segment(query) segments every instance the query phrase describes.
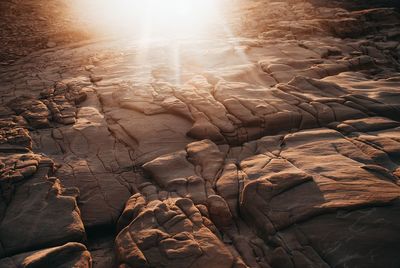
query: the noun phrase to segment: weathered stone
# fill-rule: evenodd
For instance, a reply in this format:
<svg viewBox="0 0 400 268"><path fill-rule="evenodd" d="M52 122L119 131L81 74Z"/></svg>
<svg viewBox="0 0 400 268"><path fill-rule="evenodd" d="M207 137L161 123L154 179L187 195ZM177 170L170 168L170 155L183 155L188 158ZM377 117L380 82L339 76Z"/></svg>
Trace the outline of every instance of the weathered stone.
<svg viewBox="0 0 400 268"><path fill-rule="evenodd" d="M140 212L132 217L132 223L122 230L117 237L116 242L116 246L119 265L124 265L127 267L144 267L155 266L178 267L199 267L205 265L209 265L212 267L231 267L233 262L233 257L223 244L204 224L200 213L190 200L186 199L179 199L175 200L168 200L154 204L149 203L143 205Z"/></svg>
<svg viewBox="0 0 400 268"><path fill-rule="evenodd" d="M5 268L26 267L71 267L88 268L92 267L92 260L89 252L84 245L78 243L74 243L70 242L62 246L45 249L36 251L19 254L11 257L0 259L0 266Z"/></svg>
<svg viewBox="0 0 400 268"><path fill-rule="evenodd" d="M0 237L2 248L1 252L2 257L51 246L61 245L67 242L72 241L80 242L84 240L85 232L76 201L77 189L66 189L62 187L58 179L52 180L47 177L47 174L51 172L52 164L49 165L46 160L37 155L20 155L16 160L16 156L2 158L2 161L6 163L5 171L7 167L15 167L14 173L6 172L2 172L0 183L3 203L5 201L5 209L1 210ZM15 173L23 175L20 179L16 180L14 176ZM19 159L17 165L12 163Z"/></svg>
<svg viewBox="0 0 400 268"><path fill-rule="evenodd" d="M191 37L174 39L183 32L176 28L171 36L167 30L150 36L155 39L164 35L168 40L139 41L134 33L122 31L124 39L117 35L77 42L82 31L99 34L104 29L124 21L123 12L118 12L118 18L108 21L122 1L116 1L103 17L90 28L104 1L98 1L87 8L77 8L64 0L51 1L44 5L35 0L25 1L13 0L0 3L0 237L1 267L164 267L247 267L264 268L287 267L398 267L399 232L400 138L399 16L396 10L372 7L391 4L374 1L272 1L268 0L221 2L221 8L208 8L206 13L219 18L204 35L200 34L191 22L181 21L179 27L186 27ZM68 19L75 9L85 10L85 16ZM138 9L126 8L130 20L139 17L134 14ZM175 13L163 9L156 19ZM166 28L179 17L161 23ZM196 5L196 16L203 13ZM203 25L212 20L201 18Z"/></svg>

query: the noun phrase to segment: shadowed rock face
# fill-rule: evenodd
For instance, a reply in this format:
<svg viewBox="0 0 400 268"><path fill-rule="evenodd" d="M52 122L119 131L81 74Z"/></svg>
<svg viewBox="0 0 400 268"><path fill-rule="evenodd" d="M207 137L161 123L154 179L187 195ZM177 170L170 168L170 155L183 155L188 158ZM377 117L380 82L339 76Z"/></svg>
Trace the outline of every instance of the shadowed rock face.
<svg viewBox="0 0 400 268"><path fill-rule="evenodd" d="M7 35L12 41L0 53L0 229L0 267L66 267L135 268L144 267L287 268L320 267L399 267L400 229L400 15L392 8L366 9L357 5L343 5L337 1L326 5L320 1L237 1L228 15L227 24L237 35L208 40L181 40L167 43L150 41L145 48L134 41L106 39L75 43L82 35L61 38L66 21L51 25L40 19L50 30L38 30L37 21L32 23L30 37ZM4 1L2 33L14 32L30 20L12 21L24 8L19 9L20 1ZM27 45L30 49L19 55L7 54L20 38L27 40L50 37L60 40L47 45L48 49L39 50L43 45ZM58 5L38 8L38 2L29 1L28 5L52 18L66 6Z"/></svg>
<svg viewBox="0 0 400 268"><path fill-rule="evenodd" d="M90 263L91 258L89 253L84 245L77 243L73 243L71 242L59 247L50 248L43 250L35 251L21 254L10 257L5 258L0 260L0 265L5 268L26 267L83 267L81 268L91 267Z"/></svg>
<svg viewBox="0 0 400 268"><path fill-rule="evenodd" d="M371 8L380 8L384 7L395 8L400 9L400 4L398 1L394 0L355 0L347 1L339 0L331 1L315 0L311 0L310 2L316 5L322 5L327 6L325 5L335 6L339 5L346 8L346 9L353 10L357 10Z"/></svg>

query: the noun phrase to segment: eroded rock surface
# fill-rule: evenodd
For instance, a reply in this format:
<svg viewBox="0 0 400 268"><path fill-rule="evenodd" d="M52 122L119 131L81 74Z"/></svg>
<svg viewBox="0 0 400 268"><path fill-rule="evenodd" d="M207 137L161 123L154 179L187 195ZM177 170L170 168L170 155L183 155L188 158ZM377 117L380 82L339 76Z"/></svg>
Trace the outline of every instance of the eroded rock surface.
<svg viewBox="0 0 400 268"><path fill-rule="evenodd" d="M220 239L217 229L207 217L201 213L201 208L197 208L190 199L184 198L170 198L163 200L156 200L148 202L146 197L137 194L131 197L123 214L121 220L125 222L132 221L128 226L121 230L116 239L116 248L119 265L124 267L202 267L206 266L215 267L232 267L235 261L233 256ZM121 223L119 227L121 228L125 225ZM152 196L149 198L156 198Z"/></svg>
<svg viewBox="0 0 400 268"><path fill-rule="evenodd" d="M0 265L5 268L28 267L78 267L87 268L91 267L91 258L89 253L84 245L77 243L71 243L71 242L61 246L47 249L25 253L2 259L0 259Z"/></svg>
<svg viewBox="0 0 400 268"><path fill-rule="evenodd" d="M377 8L348 11L335 2L328 6L316 1L259 1L238 1L227 13L227 25L232 31L213 39L174 40L170 42L152 41L145 46L135 40L101 39L63 46L47 38L47 49L28 54L22 51L12 60L0 53L0 128L0 267L132 267L249 267L272 268L335 267L399 267L400 233L400 30L400 16L394 8ZM14 8L19 0L0 5ZM16 25L3 31L13 31L21 25ZM15 15L12 8L6 19Z"/></svg>
<svg viewBox="0 0 400 268"><path fill-rule="evenodd" d="M8 256L12 254L19 253L29 250L38 249L44 246L52 246L61 244L70 241L83 241L85 233L76 201L78 194L78 190L71 188L63 188L58 179L48 176L53 163L49 160L33 154L26 154L20 155L16 154L11 156L6 156L1 158L3 168L1 180L2 200L2 205L0 229L2 250L2 256Z"/></svg>

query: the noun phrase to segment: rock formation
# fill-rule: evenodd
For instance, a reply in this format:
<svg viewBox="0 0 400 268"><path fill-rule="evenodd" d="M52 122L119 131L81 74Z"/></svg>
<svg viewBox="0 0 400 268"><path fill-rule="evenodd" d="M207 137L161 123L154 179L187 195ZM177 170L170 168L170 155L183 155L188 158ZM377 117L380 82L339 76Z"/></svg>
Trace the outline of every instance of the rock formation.
<svg viewBox="0 0 400 268"><path fill-rule="evenodd" d="M179 42L179 69L171 63L173 45L152 41L145 50L132 41L109 39L79 42L72 38L67 45L48 44L46 49L11 57L7 52L16 45L12 42L1 53L0 88L0 267L93 267L97 268L186 267L232 268L377 267L400 267L400 14L393 8L375 8L349 11L336 4L327 6L316 1L259 1L238 1L229 18L229 26L239 34L235 37ZM1 25L12 25L1 33L14 32L18 25L12 11ZM6 1L0 5L17 11L19 1Z"/></svg>

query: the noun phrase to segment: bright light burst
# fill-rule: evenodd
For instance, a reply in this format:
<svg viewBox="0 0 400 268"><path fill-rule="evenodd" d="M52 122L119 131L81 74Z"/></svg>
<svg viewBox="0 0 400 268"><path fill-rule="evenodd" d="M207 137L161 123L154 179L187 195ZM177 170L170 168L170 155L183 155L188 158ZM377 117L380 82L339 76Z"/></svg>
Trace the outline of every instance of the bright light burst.
<svg viewBox="0 0 400 268"><path fill-rule="evenodd" d="M135 53L131 60L132 66L140 66L140 79L141 83L150 83L154 81L156 73L161 69L166 69L170 70L165 79L178 85L194 72L200 72L212 70L216 65L229 61L238 64L249 64L248 60L245 55L237 52L234 47L240 46L236 42L225 16L238 0L70 0L70 9L80 27L90 27L86 29L101 36L116 36L121 49L134 49Z"/></svg>
<svg viewBox="0 0 400 268"><path fill-rule="evenodd" d="M221 0L74 0L70 2L71 8L74 13L75 17L88 24L92 31L102 34L123 34L125 37L130 35L134 38L148 39L159 38L191 38L214 34L218 29L222 28L221 23L220 4Z"/></svg>

